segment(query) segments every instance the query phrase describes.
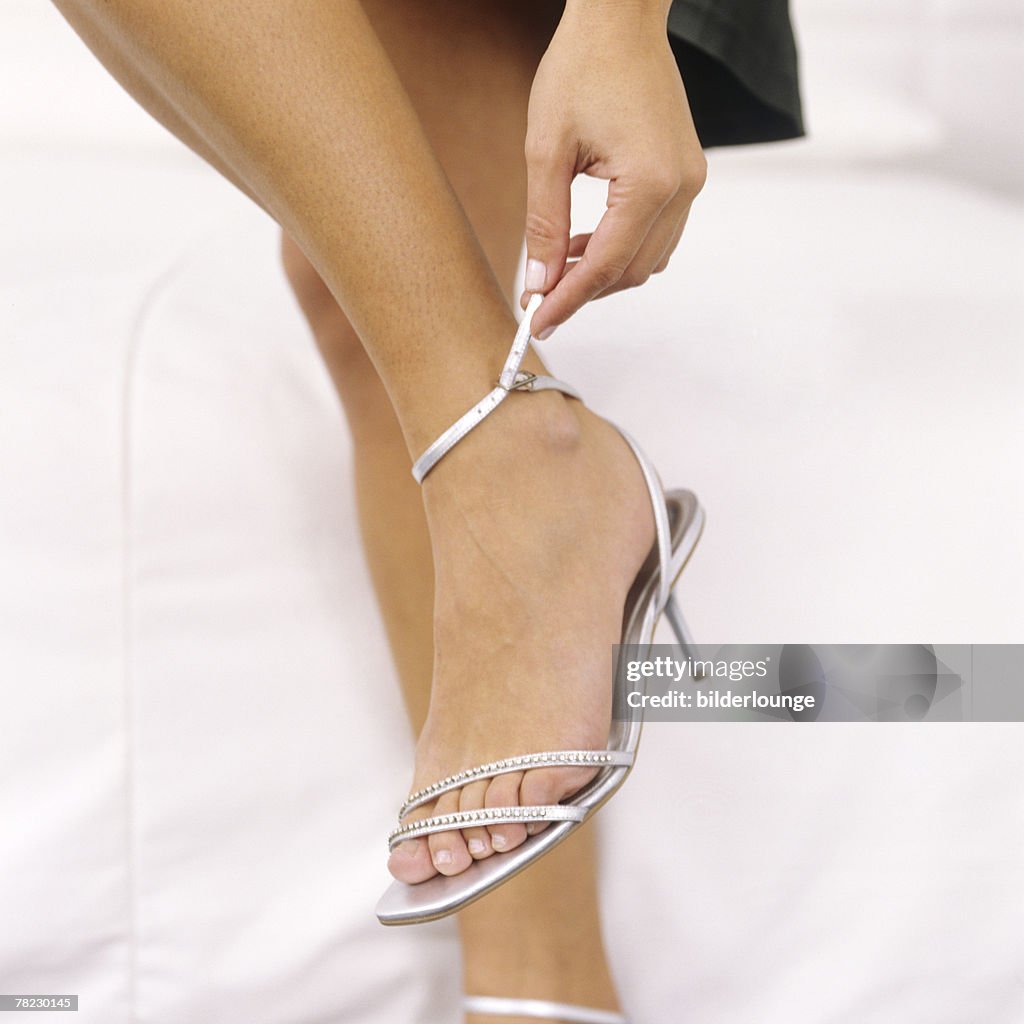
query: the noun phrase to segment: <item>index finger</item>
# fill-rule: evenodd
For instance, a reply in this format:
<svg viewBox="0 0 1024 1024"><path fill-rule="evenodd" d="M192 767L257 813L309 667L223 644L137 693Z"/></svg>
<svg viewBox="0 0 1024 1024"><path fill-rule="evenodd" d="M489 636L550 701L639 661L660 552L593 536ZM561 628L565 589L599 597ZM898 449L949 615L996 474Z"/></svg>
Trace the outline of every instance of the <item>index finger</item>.
<svg viewBox="0 0 1024 1024"><path fill-rule="evenodd" d="M533 317L533 335L565 322L586 303L615 285L629 266L668 199L635 196L610 203L578 261L571 265L545 299Z"/></svg>

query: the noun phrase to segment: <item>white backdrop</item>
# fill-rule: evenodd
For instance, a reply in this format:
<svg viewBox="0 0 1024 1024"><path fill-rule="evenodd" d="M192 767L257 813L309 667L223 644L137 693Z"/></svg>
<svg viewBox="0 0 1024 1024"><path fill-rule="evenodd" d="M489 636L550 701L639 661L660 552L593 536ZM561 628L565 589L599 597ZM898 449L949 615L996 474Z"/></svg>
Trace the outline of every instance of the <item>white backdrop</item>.
<svg viewBox="0 0 1024 1024"><path fill-rule="evenodd" d="M274 228L125 99L47 4L5 0L0 19L0 797L0 992L78 992L87 1024L455 1022L457 982L451 925L385 931L371 915L384 875L382 838L408 778L411 750L357 543L348 481L349 449L337 405L276 265ZM1022 296L1020 5L991 0L805 0L797 5L811 139L712 155L710 178L670 272L641 290L583 312L550 349L556 370L645 443L668 481L693 486L709 508L709 530L685 581L689 616L699 636L827 642L1016 642L1024 609L1021 360ZM611 951L635 1023L1014 1024L1024 1018L1022 733L1020 726L672 726L651 728L633 783L603 814L604 889ZM583 184L576 213L582 226L597 214L601 194Z"/></svg>

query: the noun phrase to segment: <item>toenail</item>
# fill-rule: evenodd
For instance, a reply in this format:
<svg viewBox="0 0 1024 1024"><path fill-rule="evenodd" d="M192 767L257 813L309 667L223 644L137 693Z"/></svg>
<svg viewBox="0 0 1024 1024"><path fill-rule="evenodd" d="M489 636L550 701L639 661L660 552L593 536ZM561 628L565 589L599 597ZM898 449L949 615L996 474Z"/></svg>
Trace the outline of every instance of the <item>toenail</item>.
<svg viewBox="0 0 1024 1024"><path fill-rule="evenodd" d="M417 855L418 851L418 844L414 841L408 841L401 843L398 847L399 851L404 855L408 857L413 857Z"/></svg>
<svg viewBox="0 0 1024 1024"><path fill-rule="evenodd" d="M438 866L443 865L447 865L451 863L453 858L450 851L441 849L433 854L433 863Z"/></svg>
<svg viewBox="0 0 1024 1024"><path fill-rule="evenodd" d="M481 839L476 838L468 840L468 849L471 854L477 855L485 853L487 848L485 843Z"/></svg>
<svg viewBox="0 0 1024 1024"><path fill-rule="evenodd" d="M507 847L508 841L506 837L502 835L494 835L491 839L492 846L497 850L501 850Z"/></svg>

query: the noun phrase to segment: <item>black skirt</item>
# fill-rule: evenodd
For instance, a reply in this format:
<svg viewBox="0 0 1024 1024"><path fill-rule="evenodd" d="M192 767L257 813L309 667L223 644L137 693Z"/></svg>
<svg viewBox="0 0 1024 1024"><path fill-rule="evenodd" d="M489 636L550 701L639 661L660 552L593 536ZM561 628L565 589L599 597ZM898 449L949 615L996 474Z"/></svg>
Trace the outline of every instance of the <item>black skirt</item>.
<svg viewBox="0 0 1024 1024"><path fill-rule="evenodd" d="M788 0L673 0L668 19L669 39L682 76L700 141L704 147L745 144L795 138L804 135L796 46L788 10Z"/></svg>

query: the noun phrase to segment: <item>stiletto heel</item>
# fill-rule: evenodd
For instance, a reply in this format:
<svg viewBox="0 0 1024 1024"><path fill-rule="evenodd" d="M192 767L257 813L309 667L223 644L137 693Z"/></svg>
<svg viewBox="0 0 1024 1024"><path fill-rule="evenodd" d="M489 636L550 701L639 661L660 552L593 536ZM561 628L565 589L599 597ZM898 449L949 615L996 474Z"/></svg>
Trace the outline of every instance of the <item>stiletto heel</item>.
<svg viewBox="0 0 1024 1024"><path fill-rule="evenodd" d="M410 795L400 809L398 826L388 837L389 850L401 842L441 832L496 824L546 822L551 824L513 850L475 862L457 876L437 875L416 885L394 881L378 903L376 914L382 923L392 925L427 922L454 913L506 881L565 839L619 789L632 767L640 739L642 710L628 720L613 721L605 750L548 751L513 756L458 772ZM646 485L654 517L656 541L628 593L623 613L622 645L650 646L658 617L664 612L685 650L696 650L670 592L690 557L703 529L704 515L696 496L686 489L664 492L653 465L628 433L616 427L636 457ZM557 806L514 806L455 812L406 822L409 813L468 783L537 768L579 766L596 769L593 779ZM532 296L495 388L450 427L413 463L412 474L421 483L446 454L515 391L556 390L579 401L580 396L571 386L551 377L521 372L519 367L529 345L531 319L543 296ZM619 1016L571 1008L578 1016L560 1018L569 1021L620 1022ZM626 687L624 674L616 672L615 687Z"/></svg>
<svg viewBox="0 0 1024 1024"><path fill-rule="evenodd" d="M675 597L674 593L670 593L664 608L664 615L676 638L677 643L682 649L685 657L690 658L696 661L700 659L700 651L683 616L681 609Z"/></svg>

